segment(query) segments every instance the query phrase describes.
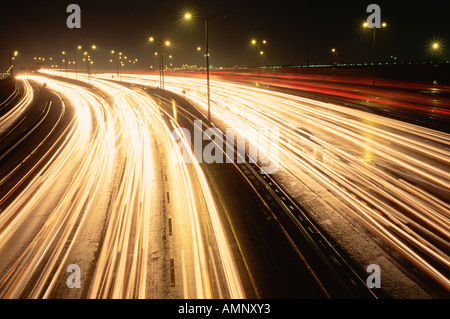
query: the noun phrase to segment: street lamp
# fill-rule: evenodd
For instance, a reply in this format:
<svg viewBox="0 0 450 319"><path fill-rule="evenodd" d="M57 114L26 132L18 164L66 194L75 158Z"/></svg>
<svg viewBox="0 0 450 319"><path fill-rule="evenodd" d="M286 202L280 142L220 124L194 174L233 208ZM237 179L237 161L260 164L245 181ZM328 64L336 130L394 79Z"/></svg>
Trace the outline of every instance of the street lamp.
<svg viewBox="0 0 450 319"><path fill-rule="evenodd" d="M208 115L208 122L211 123L211 117L210 96L210 74L209 53L209 45L208 24L209 22L219 16L225 18L227 17L227 14L219 14L211 16L206 16L202 19L204 19L205 33L205 51L206 65L207 87L207 93ZM192 19L192 14L190 13L186 13L184 17L188 20Z"/></svg>
<svg viewBox="0 0 450 319"><path fill-rule="evenodd" d="M16 59L14 58L18 55L18 51L13 51L15 52L9 52L10 71L10 77L12 78L14 77L13 72L13 63L12 61Z"/></svg>
<svg viewBox="0 0 450 319"><path fill-rule="evenodd" d="M334 48L331 49L331 54L332 64L333 66L336 62L335 60L336 56L336 49Z"/></svg>
<svg viewBox="0 0 450 319"><path fill-rule="evenodd" d="M255 45L257 54L258 56L258 76L260 76L261 62L261 57L264 53L261 49L261 44L267 44L267 41L265 40L260 41L262 42L255 40L257 39L252 39L251 44L254 45Z"/></svg>
<svg viewBox="0 0 450 319"><path fill-rule="evenodd" d="M82 60L87 62L87 66L88 82L90 86L90 64L93 64L93 61L91 59L88 51L84 51L83 55L84 53L85 58ZM97 46L93 45L90 47L94 50L97 48L95 47ZM81 46L78 46L79 49L81 49ZM76 65L76 60L74 64Z"/></svg>
<svg viewBox="0 0 450 319"><path fill-rule="evenodd" d="M373 31L373 78L372 85L375 86L375 49L376 29L378 29L374 26L372 27ZM387 23L385 22L384 21L381 25L381 28L385 28L387 27ZM366 21L363 25L363 28L368 28L369 26L367 22Z"/></svg>
<svg viewBox="0 0 450 319"><path fill-rule="evenodd" d="M77 67L77 55L76 57L77 50L81 50L82 48L82 46L80 45L78 45L74 52L75 52L75 67L76 81L77 79L77 72L78 74Z"/></svg>
<svg viewBox="0 0 450 319"><path fill-rule="evenodd" d="M113 50L111 50L111 54L115 55L116 61L116 67L117 77L120 81L120 71L121 61L122 52Z"/></svg>
<svg viewBox="0 0 450 319"><path fill-rule="evenodd" d="M156 56L160 55L159 56L159 63L160 81L160 88L164 90L164 48L166 47L170 47L172 43L168 40L162 41L164 40L160 40L158 43L159 55L157 51L153 54ZM156 38L152 37L149 37L149 42L154 42Z"/></svg>
<svg viewBox="0 0 450 319"><path fill-rule="evenodd" d="M64 60L63 61L65 64L65 68L66 78L68 77L67 72L67 58L66 51L62 51L62 55L64 56Z"/></svg>
<svg viewBox="0 0 450 319"><path fill-rule="evenodd" d="M441 46L439 42L433 42L431 46L431 49L434 56L435 53L438 57L439 60L439 54L441 51Z"/></svg>
<svg viewBox="0 0 450 319"><path fill-rule="evenodd" d="M89 61L88 66L88 80L90 85L90 73L92 69L93 68L89 68L90 65L94 64L93 59L92 61L89 55L88 58ZM94 44L92 45L91 46L92 50L96 50L96 48L97 48L95 44Z"/></svg>

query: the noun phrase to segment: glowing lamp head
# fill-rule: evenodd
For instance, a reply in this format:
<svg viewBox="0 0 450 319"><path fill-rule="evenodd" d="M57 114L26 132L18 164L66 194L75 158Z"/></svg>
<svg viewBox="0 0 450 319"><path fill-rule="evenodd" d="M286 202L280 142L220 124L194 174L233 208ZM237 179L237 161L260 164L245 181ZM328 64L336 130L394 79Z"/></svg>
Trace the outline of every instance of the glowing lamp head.
<svg viewBox="0 0 450 319"><path fill-rule="evenodd" d="M432 46L434 50L435 48L435 50L439 49L439 43L435 42L435 44L434 42Z"/></svg>
<svg viewBox="0 0 450 319"><path fill-rule="evenodd" d="M252 39L251 42L252 44L256 44L256 40L254 39Z"/></svg>
<svg viewBox="0 0 450 319"><path fill-rule="evenodd" d="M154 37L149 37L149 42L154 42Z"/></svg>
<svg viewBox="0 0 450 319"><path fill-rule="evenodd" d="M165 41L165 45L168 46L172 45L171 44L171 42L169 41Z"/></svg>
<svg viewBox="0 0 450 319"><path fill-rule="evenodd" d="M185 13L184 17L186 17L184 18L188 20L192 18L192 14L190 13Z"/></svg>

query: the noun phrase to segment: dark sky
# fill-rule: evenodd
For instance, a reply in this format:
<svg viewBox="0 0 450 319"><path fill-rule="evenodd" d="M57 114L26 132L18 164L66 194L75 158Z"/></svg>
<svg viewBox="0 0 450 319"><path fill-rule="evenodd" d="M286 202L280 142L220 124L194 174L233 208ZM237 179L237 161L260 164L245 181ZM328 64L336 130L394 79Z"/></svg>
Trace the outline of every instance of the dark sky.
<svg viewBox="0 0 450 319"><path fill-rule="evenodd" d="M42 1L16 0L6 2L2 0L0 26L1 33L0 48L8 48L21 52L16 64L31 64L34 56L59 58L62 50L67 50L70 58L78 44L85 46L96 44L97 49L93 57L96 62L106 64L111 49L120 49L131 58L138 58L141 65L157 64L154 55L155 47L148 42L149 35L171 39L173 45L170 50L175 64L198 64L202 62L201 55L196 50L197 46L204 46L204 31L203 16L224 13L228 14L227 18L217 18L210 22L210 42L211 64L225 66L254 63L255 49L251 47L250 40L254 37L267 40L263 64L268 65L318 63L329 63L331 59L331 48L336 48L339 62L370 62L372 52L370 32L361 30L361 25L368 15L365 11L368 4L377 3L381 8L382 19L388 23L388 28L377 32L377 54L380 60L387 60L392 56L397 56L399 60L427 59L427 45L434 39L441 40L446 47L444 53L448 58L450 45L450 1L409 1L399 0L345 1L239 0L185 0L181 1L127 0L74 0ZM66 25L66 8L71 2L81 6L81 29L69 29ZM187 22L181 18L186 10L191 12L199 19ZM8 62L6 50L2 50L0 55L2 71Z"/></svg>

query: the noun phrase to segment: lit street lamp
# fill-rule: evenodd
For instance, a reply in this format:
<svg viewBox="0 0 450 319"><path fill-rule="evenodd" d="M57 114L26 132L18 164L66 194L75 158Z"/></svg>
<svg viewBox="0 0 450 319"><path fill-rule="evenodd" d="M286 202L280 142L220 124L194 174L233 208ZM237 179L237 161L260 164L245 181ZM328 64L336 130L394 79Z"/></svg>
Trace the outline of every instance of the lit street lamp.
<svg viewBox="0 0 450 319"><path fill-rule="evenodd" d="M218 15L210 16L205 16L204 18L205 34L205 51L206 65L207 87L207 92L208 114L208 122L211 123L211 118L210 97L210 74L209 53L209 44L208 25L209 21L210 21L217 17L227 17L227 14L216 14ZM190 20L192 17L191 13L187 13L184 15L185 19Z"/></svg>
<svg viewBox="0 0 450 319"><path fill-rule="evenodd" d="M65 51L62 51L62 56L63 54L64 58L62 62L66 63L65 64L65 70L66 78L68 77L67 72L67 56Z"/></svg>
<svg viewBox="0 0 450 319"><path fill-rule="evenodd" d="M120 67L122 64L120 60L121 60L122 52L113 50L111 50L111 54L115 55L116 61L116 65L117 79L120 80L121 80L121 76ZM112 63L112 60L111 61Z"/></svg>
<svg viewBox="0 0 450 319"><path fill-rule="evenodd" d="M258 76L260 76L261 62L261 56L264 55L264 51L261 50L261 44L265 44L268 42L265 40L263 40L260 42L255 39L252 39L251 44L256 46L256 50L258 58Z"/></svg>
<svg viewBox="0 0 450 319"><path fill-rule="evenodd" d="M15 52L11 52L9 53L10 67L10 77L12 78L14 77L13 72L13 63L12 61L16 59L14 58L18 55L18 51L13 51Z"/></svg>
<svg viewBox="0 0 450 319"><path fill-rule="evenodd" d="M159 53L155 51L155 56L159 56L159 62L160 80L160 88L164 90L164 48L166 47L170 47L172 43L168 40L165 41L159 41L158 45ZM153 37L149 37L149 42L154 42L155 38Z"/></svg>
<svg viewBox="0 0 450 319"><path fill-rule="evenodd" d="M439 60L441 59L441 55L442 47L440 43L438 42L433 42L431 45L431 51L433 56L434 56Z"/></svg>
<svg viewBox="0 0 450 319"><path fill-rule="evenodd" d="M373 31L373 81L372 85L375 86L375 51L376 27L374 26L372 27ZM383 28L387 27L387 23L385 22L384 21L381 25L381 28ZM369 27L367 22L366 21L363 25L364 28L368 28Z"/></svg>
<svg viewBox="0 0 450 319"><path fill-rule="evenodd" d="M331 54L332 64L333 66L336 62L336 58L335 60L337 52L335 48L333 48L331 50Z"/></svg>
<svg viewBox="0 0 450 319"><path fill-rule="evenodd" d="M88 51L84 51L84 54L85 58L83 58L83 61L86 61L87 65L88 82L90 86L90 64L93 64L93 61L91 59ZM93 45L90 47L94 50L97 48L95 47L97 46ZM81 46L77 47L80 49L81 49ZM76 66L76 61L74 63Z"/></svg>
<svg viewBox="0 0 450 319"><path fill-rule="evenodd" d="M82 46L80 45L78 45L74 52L75 52L75 64L74 62L75 66L75 71L76 79L77 81L77 72L78 74L77 67L77 55L76 57L77 50L81 50L82 48Z"/></svg>
<svg viewBox="0 0 450 319"><path fill-rule="evenodd" d="M10 65L9 69L10 73L10 77L13 78L13 62L12 62L18 54L18 51L11 52L10 50L9 55L9 65ZM9 48L1 48L0 51L8 49Z"/></svg>

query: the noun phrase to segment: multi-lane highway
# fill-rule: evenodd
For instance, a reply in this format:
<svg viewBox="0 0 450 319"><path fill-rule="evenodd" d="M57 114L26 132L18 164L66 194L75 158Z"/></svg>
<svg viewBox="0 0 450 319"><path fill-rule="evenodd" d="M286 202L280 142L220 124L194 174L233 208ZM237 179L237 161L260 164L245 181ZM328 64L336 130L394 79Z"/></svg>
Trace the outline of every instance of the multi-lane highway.
<svg viewBox="0 0 450 319"><path fill-rule="evenodd" d="M221 166L217 164L208 172L208 158L198 158L196 141L172 132L186 129L196 137L195 118L205 121L207 108L205 80L193 77L165 76L165 89L178 95L176 101L170 94L153 89L159 86L159 77L152 75L122 75L122 83L111 81L111 73L89 78L78 73L78 81L56 77L51 75L26 75L19 78L21 97L0 118L2 157L1 183L0 218L0 294L3 298L238 298L266 295L259 274L272 267L268 255L282 254L280 237L286 236L286 256L295 256L304 269L290 275L294 283L298 275L311 285L302 295L332 297L323 274L308 258L307 250L295 238L296 230L312 241L311 246L323 245L323 250L337 252L330 258L343 265L346 260L364 285L366 266L376 264L381 266L383 294L398 297L425 297L444 294L449 291L450 177L449 170L450 136L446 133L355 109L245 84L216 80L211 82L211 106L213 127L225 133L229 129L247 141L248 150L257 145L257 151L249 154L270 180L264 190L258 189L256 180L265 174L244 175L253 167L224 169L227 173L222 182L211 178ZM275 183L272 196L290 217L285 222L282 215L241 216L237 198L223 197L231 180L242 180L256 196L248 199L256 212L271 209L267 193ZM259 234L259 239L244 239L238 229L263 228L264 219L273 222L280 234ZM68 265L81 267L81 289L67 289ZM238 161L225 152L215 153L214 160ZM201 148L208 140L206 127L200 127ZM243 227L232 222L237 220L252 223ZM227 202L236 203L233 213ZM298 204L303 214L294 213Z"/></svg>
<svg viewBox="0 0 450 319"><path fill-rule="evenodd" d="M91 82L99 89L95 93L80 86L36 76L26 76L21 78L28 91L31 83L46 84L49 90L60 96L62 106L67 102L74 110L73 123L67 126L68 132L52 158L47 159L36 175L1 213L1 295L5 298L87 297L92 298L210 298L214 297L241 298L245 297L240 278L209 187L198 165L187 165L175 159L180 155L172 145L174 141L167 123L163 119L156 104L146 93L133 91L117 85L100 81ZM83 271L85 282L84 289L72 290L66 288L67 268L69 264L77 264ZM32 93L27 91L24 100ZM176 284L177 289L168 289Z"/></svg>
<svg viewBox="0 0 450 319"><path fill-rule="evenodd" d="M263 89L257 87L220 81L213 81L211 95L213 120L224 132L226 128L240 129L247 138L253 133L261 139L266 138L265 145L271 145L275 139L279 149L271 154L279 169L274 176L295 199L309 207L309 211L342 242L350 239L353 233L343 229L347 222L365 232L372 233L383 250L391 249L419 268L419 273L425 273L442 286L449 290L448 270L450 265L449 251L450 207L448 200L450 193L449 159L450 155L450 136L446 133L330 103L321 102L292 95ZM166 76L164 88L180 94L184 89L187 98L206 113L206 88L204 79ZM155 86L159 85L159 78L149 75L123 76L123 81ZM377 263L378 250L362 243L361 254L368 264ZM350 242L353 250L360 243Z"/></svg>

